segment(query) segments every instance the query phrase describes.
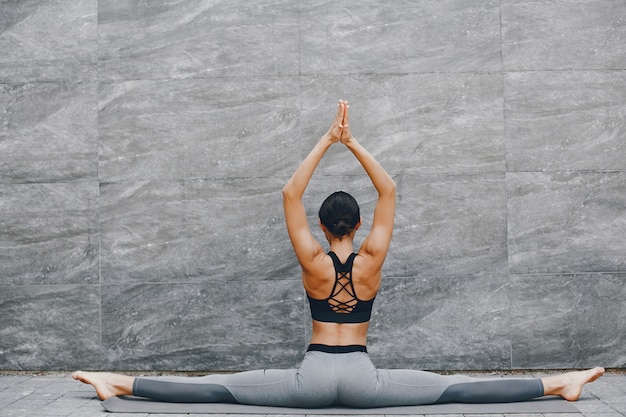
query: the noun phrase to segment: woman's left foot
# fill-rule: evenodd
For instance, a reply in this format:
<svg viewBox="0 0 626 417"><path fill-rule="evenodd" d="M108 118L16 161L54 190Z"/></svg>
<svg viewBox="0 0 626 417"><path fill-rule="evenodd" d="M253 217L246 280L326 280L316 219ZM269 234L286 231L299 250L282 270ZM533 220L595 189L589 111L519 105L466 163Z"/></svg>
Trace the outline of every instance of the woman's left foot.
<svg viewBox="0 0 626 417"><path fill-rule="evenodd" d="M132 395L132 385L134 378L122 375L100 372L90 372L76 371L71 375L74 379L93 386L96 390L97 395L102 401L114 396L125 395Z"/></svg>

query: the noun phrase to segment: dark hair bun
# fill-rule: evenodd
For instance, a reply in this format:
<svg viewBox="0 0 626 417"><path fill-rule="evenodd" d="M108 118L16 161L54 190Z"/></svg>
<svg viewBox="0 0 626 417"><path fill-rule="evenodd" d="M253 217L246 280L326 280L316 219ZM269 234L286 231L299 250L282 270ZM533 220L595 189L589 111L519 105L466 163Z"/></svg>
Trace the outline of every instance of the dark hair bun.
<svg viewBox="0 0 626 417"><path fill-rule="evenodd" d="M349 194L342 191L338 191L327 197L320 207L319 216L321 223L334 235L339 237L347 235L353 231L360 220L360 211L357 201Z"/></svg>
<svg viewBox="0 0 626 417"><path fill-rule="evenodd" d="M333 228L331 231L334 235L339 236L347 235L348 234L354 229L355 225L351 225L346 221L342 219L341 219L334 223L333 224Z"/></svg>

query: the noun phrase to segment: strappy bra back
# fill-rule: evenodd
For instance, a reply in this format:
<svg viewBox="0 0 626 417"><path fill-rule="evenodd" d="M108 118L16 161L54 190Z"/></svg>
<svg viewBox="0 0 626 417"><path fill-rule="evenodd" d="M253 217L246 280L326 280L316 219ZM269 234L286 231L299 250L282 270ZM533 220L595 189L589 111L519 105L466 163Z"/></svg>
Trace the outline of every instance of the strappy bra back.
<svg viewBox="0 0 626 417"><path fill-rule="evenodd" d="M368 322L371 317L371 312L375 297L369 300L361 300L357 297L352 280L352 273L353 263L356 253L352 253L348 258L345 263L341 263L337 256L333 251L327 252L333 261L335 272L335 280L332 291L328 298L322 300L313 298L307 293L311 311L311 315L314 320L323 322L342 323L359 323Z"/></svg>

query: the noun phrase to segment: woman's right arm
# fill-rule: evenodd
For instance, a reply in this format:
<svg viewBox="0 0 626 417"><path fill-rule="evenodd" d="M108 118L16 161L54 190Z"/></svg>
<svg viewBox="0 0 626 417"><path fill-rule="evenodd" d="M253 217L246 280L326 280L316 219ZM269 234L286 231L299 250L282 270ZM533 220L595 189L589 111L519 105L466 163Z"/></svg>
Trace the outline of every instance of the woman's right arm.
<svg viewBox="0 0 626 417"><path fill-rule="evenodd" d="M320 161L326 152L332 145L340 140L343 128L342 124L346 105L340 101L335 119L327 132L320 140L301 163L292 176L282 189L284 211L287 229L293 247L300 264L305 272L312 271L316 258L324 254L322 246L316 240L310 231L304 205L302 199L303 195L314 172Z"/></svg>
<svg viewBox="0 0 626 417"><path fill-rule="evenodd" d="M349 105L345 111L343 132L340 141L354 154L370 178L378 193L378 199L375 207L371 231L364 241L359 252L372 257L376 264L382 266L391 241L394 224L396 197L396 183L380 164L352 135L349 127L348 114Z"/></svg>

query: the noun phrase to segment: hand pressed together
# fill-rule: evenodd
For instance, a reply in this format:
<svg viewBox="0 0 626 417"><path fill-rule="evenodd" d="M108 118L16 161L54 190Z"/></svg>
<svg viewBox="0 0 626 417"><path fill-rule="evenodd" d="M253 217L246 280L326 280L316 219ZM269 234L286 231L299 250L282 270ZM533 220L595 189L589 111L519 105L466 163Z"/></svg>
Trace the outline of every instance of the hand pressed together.
<svg viewBox="0 0 626 417"><path fill-rule="evenodd" d="M325 136L334 143L340 142L346 144L352 137L348 120L348 114L349 106L347 101L339 100L338 109L335 118Z"/></svg>

